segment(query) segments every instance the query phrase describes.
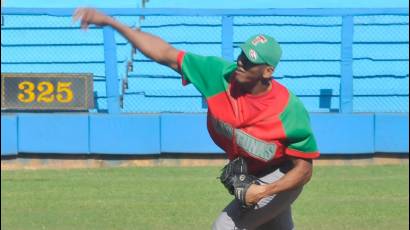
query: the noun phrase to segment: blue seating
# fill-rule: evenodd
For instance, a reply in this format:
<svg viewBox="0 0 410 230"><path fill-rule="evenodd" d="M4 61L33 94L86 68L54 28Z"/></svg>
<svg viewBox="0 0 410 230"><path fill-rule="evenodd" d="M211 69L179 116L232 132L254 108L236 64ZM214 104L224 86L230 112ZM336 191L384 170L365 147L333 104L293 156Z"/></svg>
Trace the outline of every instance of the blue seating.
<svg viewBox="0 0 410 230"><path fill-rule="evenodd" d="M304 0L282 1L258 0L247 1L245 0L237 1L239 0L226 0L222 1L218 0L196 1L188 0L184 1L180 0L150 0L145 6L149 8L173 8L177 7L190 8L211 8L230 9L234 8L239 9L248 9L252 8L256 9L277 8L377 8L400 7L408 7L409 6L407 1L396 0L388 1L369 1L371 0L363 1L350 0L340 1L314 0L308 1Z"/></svg>
<svg viewBox="0 0 410 230"><path fill-rule="evenodd" d="M341 67L341 17L320 17L268 16L262 17L234 17L234 59L242 51L237 47L253 34L264 33L274 36L282 45L283 51L282 60L274 74L275 78L301 98L310 112L326 112L339 110ZM106 99L103 38L101 29L93 27L86 33L79 30L78 25L73 25L70 17L15 15L5 15L2 30L1 72L17 72L38 73L45 72L74 73L85 72L94 74L94 87L98 111L107 109ZM354 80L354 112L408 112L409 71L408 16L360 16L354 18L353 70ZM128 76L129 86L124 95L123 112L206 112L206 106L199 92L192 86L182 87L180 77L175 71L153 62L139 52L135 55L131 55L131 44L116 32L118 69L120 80ZM116 16L117 20L121 21L131 27L140 26L143 31L152 33L164 39L179 49L206 56L222 56L222 34L221 17L147 16L142 20L136 16ZM132 70L127 73L127 63L132 60ZM147 7L154 7L159 1L151 1Z"/></svg>

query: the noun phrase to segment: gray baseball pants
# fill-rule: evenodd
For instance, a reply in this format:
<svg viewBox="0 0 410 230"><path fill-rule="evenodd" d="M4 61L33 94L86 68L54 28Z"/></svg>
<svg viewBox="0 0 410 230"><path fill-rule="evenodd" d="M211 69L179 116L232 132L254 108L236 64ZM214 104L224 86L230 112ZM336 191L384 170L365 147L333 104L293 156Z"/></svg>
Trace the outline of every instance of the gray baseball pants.
<svg viewBox="0 0 410 230"><path fill-rule="evenodd" d="M212 228L214 230L251 230L255 229L260 230L291 230L295 229L293 223L291 212L291 205L296 199L302 191L302 187L298 188L262 199L253 209L242 209L238 201L234 200L226 207L215 221ZM275 171L260 178L263 182L271 183L279 179L285 175L280 169L275 170Z"/></svg>

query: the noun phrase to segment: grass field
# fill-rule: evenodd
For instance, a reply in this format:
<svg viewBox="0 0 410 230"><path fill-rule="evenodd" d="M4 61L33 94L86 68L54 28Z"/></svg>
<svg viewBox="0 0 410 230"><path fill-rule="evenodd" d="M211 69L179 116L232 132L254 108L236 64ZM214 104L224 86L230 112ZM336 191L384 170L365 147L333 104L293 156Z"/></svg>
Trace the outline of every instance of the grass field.
<svg viewBox="0 0 410 230"><path fill-rule="evenodd" d="M56 230L73 229L77 230L92 229L209 229L214 219L231 198L216 178L219 173L219 168L213 167L183 168L154 167L150 168L123 168L25 171L1 171L1 229L51 229ZM294 221L298 230L338 230L342 229L375 230L403 230L409 228L409 165L399 166L339 166L335 167L325 166L315 167L313 179L305 188L302 194L293 206Z"/></svg>

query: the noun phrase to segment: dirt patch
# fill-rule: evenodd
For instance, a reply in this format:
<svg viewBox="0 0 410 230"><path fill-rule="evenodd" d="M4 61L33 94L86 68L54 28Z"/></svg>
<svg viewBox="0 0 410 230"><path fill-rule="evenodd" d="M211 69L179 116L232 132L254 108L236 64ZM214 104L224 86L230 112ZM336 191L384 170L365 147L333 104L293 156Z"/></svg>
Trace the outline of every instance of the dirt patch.
<svg viewBox="0 0 410 230"><path fill-rule="evenodd" d="M223 156L181 156L149 157L145 156L141 157L117 157L113 156L105 157L73 156L66 157L64 156L55 156L51 159L40 156L34 156L30 157L1 159L1 170L18 170L25 169L29 170L46 169L66 169L89 168L123 167L187 167L224 166L227 161ZM408 155L401 155L399 156L386 156L366 157L354 158L350 156L346 157L341 156L335 157L327 157L318 159L314 161L314 165L323 166L327 165L338 166L350 165L355 166L378 165L402 165L409 164L409 160Z"/></svg>

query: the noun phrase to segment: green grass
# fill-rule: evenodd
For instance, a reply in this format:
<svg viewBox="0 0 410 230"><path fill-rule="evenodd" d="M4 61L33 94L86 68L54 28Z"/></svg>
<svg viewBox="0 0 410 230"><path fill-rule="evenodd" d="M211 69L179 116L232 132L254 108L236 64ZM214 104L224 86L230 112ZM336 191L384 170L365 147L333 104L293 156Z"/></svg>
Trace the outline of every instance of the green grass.
<svg viewBox="0 0 410 230"><path fill-rule="evenodd" d="M77 230L88 229L209 229L213 221L231 198L216 178L219 173L219 168L213 167L185 168L154 167L152 168L121 168L70 170L8 171L1 171L1 229L73 229ZM303 230L307 229L318 230L324 229L397 230L409 228L409 165L401 166L376 166L356 167L350 166L328 167L315 167L314 177L294 204L293 209L294 220L297 228Z"/></svg>

